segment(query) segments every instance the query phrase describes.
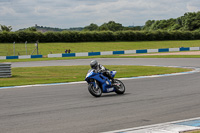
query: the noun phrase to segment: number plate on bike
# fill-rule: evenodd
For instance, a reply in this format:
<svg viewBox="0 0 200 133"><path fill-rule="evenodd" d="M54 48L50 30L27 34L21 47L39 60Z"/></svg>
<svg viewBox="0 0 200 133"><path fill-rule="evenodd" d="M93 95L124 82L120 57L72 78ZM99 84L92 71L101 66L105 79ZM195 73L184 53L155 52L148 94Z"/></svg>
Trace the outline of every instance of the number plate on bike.
<svg viewBox="0 0 200 133"><path fill-rule="evenodd" d="M110 92L114 90L113 86L112 88L107 88L107 91Z"/></svg>

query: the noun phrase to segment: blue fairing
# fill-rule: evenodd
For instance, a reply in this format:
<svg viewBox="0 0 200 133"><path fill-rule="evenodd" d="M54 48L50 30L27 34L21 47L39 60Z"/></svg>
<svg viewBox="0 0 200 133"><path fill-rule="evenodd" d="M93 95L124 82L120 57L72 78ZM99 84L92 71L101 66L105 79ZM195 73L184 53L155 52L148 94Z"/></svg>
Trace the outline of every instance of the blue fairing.
<svg viewBox="0 0 200 133"><path fill-rule="evenodd" d="M89 70L87 74L85 79L88 83L89 84L93 84L95 88L96 86L95 79L99 84L99 85L101 88L104 94L105 93L111 92L115 91L114 87L111 86L111 84L110 80L101 73L98 73L94 71L96 70L93 69ZM111 71L111 75L113 78L116 74L116 71Z"/></svg>

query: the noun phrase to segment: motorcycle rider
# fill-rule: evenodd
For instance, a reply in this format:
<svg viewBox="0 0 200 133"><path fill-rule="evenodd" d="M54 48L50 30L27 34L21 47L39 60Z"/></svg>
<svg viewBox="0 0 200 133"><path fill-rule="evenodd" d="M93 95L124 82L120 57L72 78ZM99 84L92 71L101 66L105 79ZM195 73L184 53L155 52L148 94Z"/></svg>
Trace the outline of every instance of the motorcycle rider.
<svg viewBox="0 0 200 133"><path fill-rule="evenodd" d="M91 68L97 70L97 72L102 72L104 76L108 77L112 82L111 81L112 85L114 84L114 80L110 73L111 72L102 65L100 64L95 60L92 60L90 63Z"/></svg>

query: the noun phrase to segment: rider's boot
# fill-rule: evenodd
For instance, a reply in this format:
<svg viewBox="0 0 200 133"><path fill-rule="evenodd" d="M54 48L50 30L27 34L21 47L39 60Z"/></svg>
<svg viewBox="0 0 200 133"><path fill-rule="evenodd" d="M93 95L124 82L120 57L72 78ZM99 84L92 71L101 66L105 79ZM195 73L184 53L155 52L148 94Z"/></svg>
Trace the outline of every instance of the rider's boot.
<svg viewBox="0 0 200 133"><path fill-rule="evenodd" d="M113 87L114 83L115 83L113 78L111 78L111 84Z"/></svg>

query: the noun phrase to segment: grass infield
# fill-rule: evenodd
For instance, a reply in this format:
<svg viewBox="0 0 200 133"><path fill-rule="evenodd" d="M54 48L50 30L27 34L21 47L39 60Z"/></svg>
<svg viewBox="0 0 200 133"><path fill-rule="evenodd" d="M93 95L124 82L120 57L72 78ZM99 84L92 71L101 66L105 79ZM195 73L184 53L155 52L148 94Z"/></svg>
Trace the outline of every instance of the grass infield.
<svg viewBox="0 0 200 133"><path fill-rule="evenodd" d="M88 52L113 51L130 50L149 49L168 48L188 47L200 47L200 40L182 40L178 41L142 41L122 42L88 42L68 43L39 43L38 48L39 46L39 54L46 56L47 55L51 53L54 54L60 53L64 53L66 49L71 49L71 53ZM1 51L0 52L0 56L6 56L21 55L25 55L26 53L26 48L27 50L27 54L29 55L34 51L35 47L34 43L28 43L26 47L24 43L16 43L14 47L12 43L0 43L0 47ZM36 54L36 50L35 52L32 54ZM14 50L15 48L15 52L14 54Z"/></svg>
<svg viewBox="0 0 200 133"><path fill-rule="evenodd" d="M56 83L67 82L84 81L87 71L91 68L88 66L50 66L48 67L32 67L16 68L12 68L12 75L14 75L10 78L0 78L0 87L26 85L39 84ZM104 66L110 70L116 70L117 72L116 78L129 77L141 76L145 76L161 74L165 74L181 72L189 71L192 69L174 68L165 67L145 66L117 66L112 65L108 66Z"/></svg>

